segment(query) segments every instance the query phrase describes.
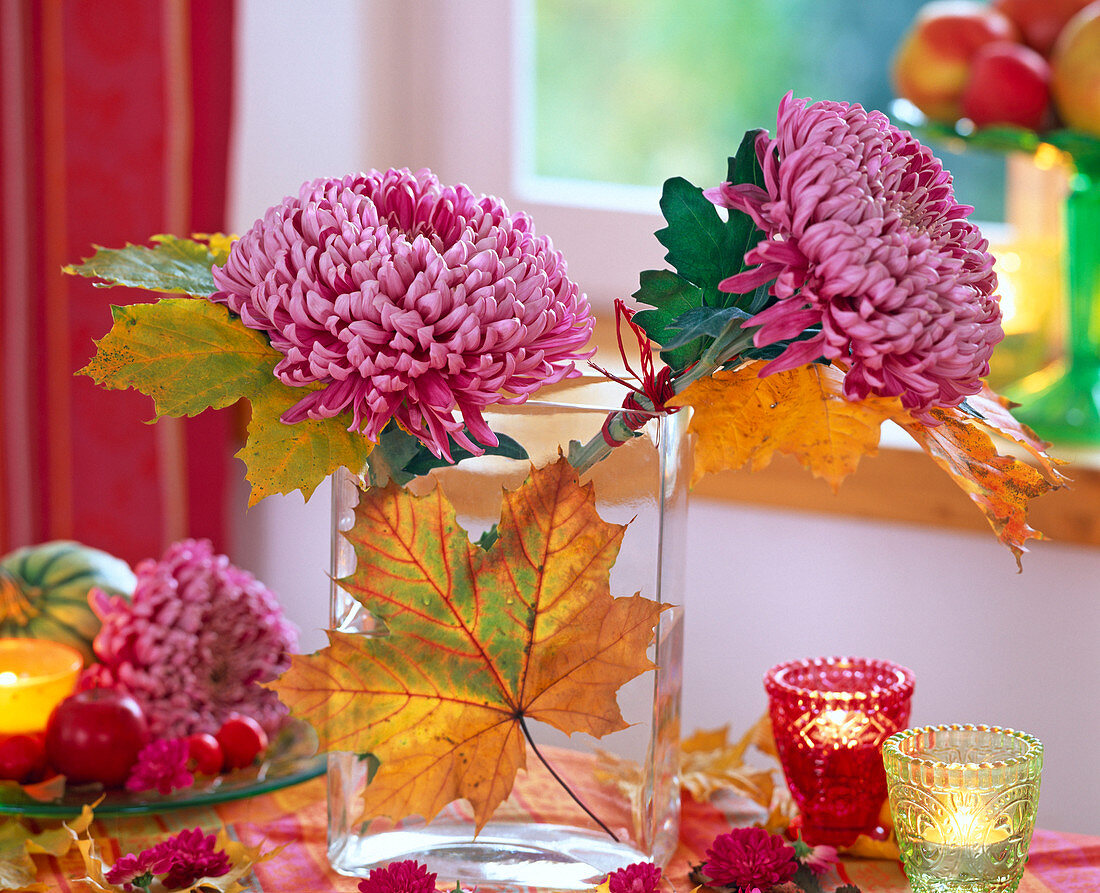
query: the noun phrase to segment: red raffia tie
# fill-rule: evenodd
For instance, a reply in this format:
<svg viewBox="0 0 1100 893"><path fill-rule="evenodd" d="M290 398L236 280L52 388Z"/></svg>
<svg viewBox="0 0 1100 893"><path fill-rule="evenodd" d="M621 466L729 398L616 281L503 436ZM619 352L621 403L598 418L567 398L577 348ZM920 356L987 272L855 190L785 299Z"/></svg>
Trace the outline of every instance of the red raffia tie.
<svg viewBox="0 0 1100 893"><path fill-rule="evenodd" d="M629 389L622 405L624 412L617 417L632 431L638 430L656 413L675 413L679 408L669 408L664 403L675 395L671 382L671 367L663 366L658 373L654 373L653 344L640 326L633 322L634 310L627 307L621 299L615 299L616 333L619 351L625 367L639 386L635 387L632 383L613 374L593 363L589 364L602 374ZM623 340L622 325L624 321L634 334L637 342L640 359L641 373L636 372L631 365ZM601 433L606 443L613 448L624 442L611 435L610 426L615 416L611 415L604 423ZM642 404L638 398L644 398L652 408Z"/></svg>

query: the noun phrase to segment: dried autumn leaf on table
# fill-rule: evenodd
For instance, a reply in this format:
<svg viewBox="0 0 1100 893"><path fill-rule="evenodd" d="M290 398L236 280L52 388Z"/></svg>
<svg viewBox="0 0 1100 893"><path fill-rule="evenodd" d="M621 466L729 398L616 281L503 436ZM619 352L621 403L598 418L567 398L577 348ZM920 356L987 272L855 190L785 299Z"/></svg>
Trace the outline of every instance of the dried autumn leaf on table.
<svg viewBox="0 0 1100 893"><path fill-rule="evenodd" d="M698 731L682 742L681 767L681 784L696 800L704 801L719 790L732 790L748 798L766 809L770 808L775 788L772 769L763 769L746 764L744 757L753 735L753 728L736 743L728 743L728 727L710 731Z"/></svg>
<svg viewBox="0 0 1100 893"><path fill-rule="evenodd" d="M760 378L758 374L763 363L753 362L734 370L717 372L711 377L698 380L669 404L694 408L689 430L697 436L693 485L706 473L749 466L754 471L767 467L777 452L793 455L804 467L826 480L835 491L844 477L855 471L861 457L877 452L881 423L901 408L896 399L873 397L856 403L843 397L843 373L837 367L814 364Z"/></svg>
<svg viewBox="0 0 1100 893"><path fill-rule="evenodd" d="M365 816L399 819L416 814L430 820L444 805L461 798L470 801L479 830L512 790L516 772L527 764L521 722L539 719L566 733L583 732L599 737L627 727L615 698L620 685L653 667L645 654L664 606L639 596L613 598L608 579L626 527L604 522L596 511L591 485L581 486L565 459L533 471L517 491L505 492L498 538L488 550L472 543L457 521L454 509L439 488L420 498L392 485L365 493L357 509L355 527L346 535L356 552L356 572L340 584L386 626L388 636L373 637L329 631L330 646L313 655L293 656L291 669L271 685L296 716L308 720L318 731L323 749L374 754L381 766L365 793Z"/></svg>
<svg viewBox="0 0 1100 893"><path fill-rule="evenodd" d="M73 846L73 835L83 833L90 825L93 819L93 809L85 804L80 815L66 825L48 828L37 832L31 830L22 818L6 817L0 821L0 890L11 891L46 891L49 887L36 881L37 869L32 859L33 855L61 857Z"/></svg>

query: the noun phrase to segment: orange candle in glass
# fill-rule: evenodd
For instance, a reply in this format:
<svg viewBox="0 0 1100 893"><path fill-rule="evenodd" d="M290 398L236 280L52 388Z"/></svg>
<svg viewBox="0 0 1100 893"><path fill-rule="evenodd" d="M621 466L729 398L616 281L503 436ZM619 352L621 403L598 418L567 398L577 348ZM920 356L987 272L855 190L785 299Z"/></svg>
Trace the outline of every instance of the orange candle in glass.
<svg viewBox="0 0 1100 893"><path fill-rule="evenodd" d="M48 640L24 638L0 639L0 734L42 731L54 707L74 690L83 662L82 655L72 647Z"/></svg>

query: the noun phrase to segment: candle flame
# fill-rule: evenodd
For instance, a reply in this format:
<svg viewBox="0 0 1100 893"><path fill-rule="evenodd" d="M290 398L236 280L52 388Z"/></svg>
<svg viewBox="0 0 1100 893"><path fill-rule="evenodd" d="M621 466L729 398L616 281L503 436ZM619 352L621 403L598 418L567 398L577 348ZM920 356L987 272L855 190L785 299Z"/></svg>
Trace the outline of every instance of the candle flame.
<svg viewBox="0 0 1100 893"><path fill-rule="evenodd" d="M0 674L0 685L7 686L15 685L20 680L17 674L11 671L2 671Z"/></svg>

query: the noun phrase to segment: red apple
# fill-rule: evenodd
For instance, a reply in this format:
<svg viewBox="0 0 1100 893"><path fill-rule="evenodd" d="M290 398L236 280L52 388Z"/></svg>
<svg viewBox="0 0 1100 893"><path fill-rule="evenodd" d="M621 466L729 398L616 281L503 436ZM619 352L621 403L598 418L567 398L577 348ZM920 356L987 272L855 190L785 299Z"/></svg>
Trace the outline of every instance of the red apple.
<svg viewBox="0 0 1100 893"><path fill-rule="evenodd" d="M982 47L974 57L970 78L962 95L961 104L963 114L979 128L994 125L1016 125L1034 130L1043 130L1048 115L1050 96L1050 68L1045 59L1036 51L1021 44L1009 42L996 42Z"/></svg>
<svg viewBox="0 0 1100 893"><path fill-rule="evenodd" d="M934 0L921 8L895 53L892 66L894 86L897 95L909 100L933 121L953 122L961 116L961 97L969 77L973 58L984 45L998 41L1018 39L1018 30L1006 16L975 0Z"/></svg>
<svg viewBox="0 0 1100 893"><path fill-rule="evenodd" d="M74 784L99 782L109 787L123 785L140 751L151 739L142 709L135 699L125 693L105 688L95 688L78 692L62 701L49 716L46 732L46 753L50 764Z"/></svg>
<svg viewBox="0 0 1100 893"><path fill-rule="evenodd" d="M992 0L991 7L1007 16L1018 28L1022 35L1024 43L1045 56L1049 56L1060 33L1071 18L1080 10L1089 4L1093 0Z"/></svg>
<svg viewBox="0 0 1100 893"><path fill-rule="evenodd" d="M1051 57L1051 88L1055 106L1062 120L1070 127L1100 136L1100 2L1093 2L1074 16L1067 25L1058 39Z"/></svg>

